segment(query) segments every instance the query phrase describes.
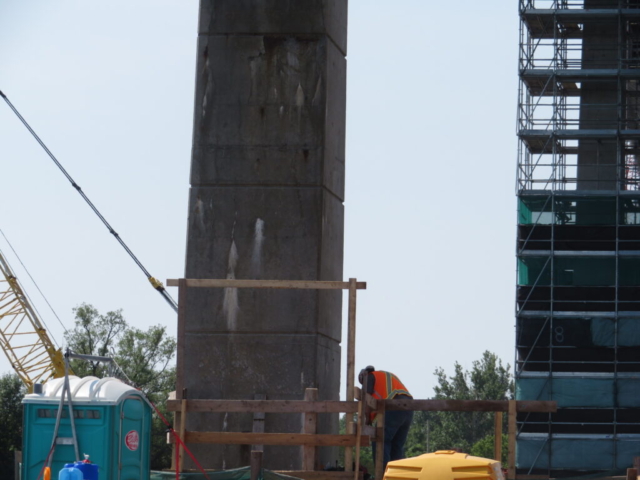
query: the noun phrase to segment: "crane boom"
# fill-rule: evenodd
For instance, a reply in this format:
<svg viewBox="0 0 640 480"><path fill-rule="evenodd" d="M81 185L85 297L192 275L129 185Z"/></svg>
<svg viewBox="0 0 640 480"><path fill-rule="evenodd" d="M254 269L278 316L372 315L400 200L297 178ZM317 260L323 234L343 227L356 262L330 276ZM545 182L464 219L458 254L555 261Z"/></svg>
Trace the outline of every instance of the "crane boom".
<svg viewBox="0 0 640 480"><path fill-rule="evenodd" d="M6 260L0 251L0 270L2 274L0 278L0 345L8 358L12 366L27 388L31 392L35 383L41 383L51 378L56 378L64 376L64 361L61 349L56 349L41 321L30 304L17 279Z"/></svg>

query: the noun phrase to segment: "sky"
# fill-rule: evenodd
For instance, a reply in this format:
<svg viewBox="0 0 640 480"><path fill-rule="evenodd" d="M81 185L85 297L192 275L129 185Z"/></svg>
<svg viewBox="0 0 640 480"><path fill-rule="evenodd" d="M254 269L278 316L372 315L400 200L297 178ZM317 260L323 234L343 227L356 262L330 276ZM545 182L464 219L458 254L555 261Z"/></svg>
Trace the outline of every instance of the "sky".
<svg viewBox="0 0 640 480"><path fill-rule="evenodd" d="M350 0L348 21L346 174L344 278L355 277L369 285L358 294L356 367L369 365L396 373L417 399L432 397L437 366L451 375L456 361L469 370L487 349L513 366L515 333L516 133L518 29L517 0L438 2L419 0ZM198 8L197 0L113 0L107 3L78 0L0 0L0 87L153 276L163 281L184 275ZM88 302L102 312L120 309L131 324L143 329L160 324L176 336L176 316L5 104L0 101L0 227L61 320L57 321L1 235L0 248L8 259L58 345L64 345L63 330L73 328L73 308ZM12 371L7 360L0 355L0 374ZM343 328L343 381L345 376L346 332ZM178 289L167 288L176 299Z"/></svg>

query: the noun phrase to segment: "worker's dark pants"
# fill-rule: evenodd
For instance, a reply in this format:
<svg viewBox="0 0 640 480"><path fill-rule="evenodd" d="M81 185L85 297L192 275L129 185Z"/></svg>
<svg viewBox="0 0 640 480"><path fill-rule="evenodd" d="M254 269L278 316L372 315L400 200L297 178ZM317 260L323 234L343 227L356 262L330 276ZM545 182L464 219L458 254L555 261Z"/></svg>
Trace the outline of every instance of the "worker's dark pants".
<svg viewBox="0 0 640 480"><path fill-rule="evenodd" d="M413 417L413 411L385 411L385 422L383 468L386 469L386 466L389 461L403 459L404 458L404 447ZM373 459L375 464L376 452L376 444L372 441Z"/></svg>

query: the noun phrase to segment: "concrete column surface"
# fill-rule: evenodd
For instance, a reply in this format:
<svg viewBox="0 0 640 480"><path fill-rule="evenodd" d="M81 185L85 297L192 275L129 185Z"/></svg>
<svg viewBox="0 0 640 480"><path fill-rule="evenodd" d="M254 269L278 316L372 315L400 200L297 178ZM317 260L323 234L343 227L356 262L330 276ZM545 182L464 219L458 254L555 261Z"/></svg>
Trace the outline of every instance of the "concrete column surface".
<svg viewBox="0 0 640 480"><path fill-rule="evenodd" d="M618 140L585 139L579 141L578 149L577 190L616 190L617 182L622 160L618 150ZM579 128L586 130L618 130L620 118L619 109L619 81L584 80L581 85ZM584 25L582 48L582 69L618 69L622 50L620 43L618 18L613 18L597 23L588 23ZM602 8L617 8L618 0L585 0L585 9Z"/></svg>
<svg viewBox="0 0 640 480"><path fill-rule="evenodd" d="M347 0L201 0L200 10L186 264L186 278L342 280L343 263ZM178 396L186 387L188 399L253 399L255 394L265 394L268 399L303 399L305 388L318 388L320 399L339 399L342 292L301 290L191 289L188 294L183 336L184 358L178 365ZM249 465L250 446L193 445L193 451L205 467L226 469ZM187 430L244 432L252 430L252 414L188 414ZM301 448L265 446L264 468L298 470L301 466ZM265 432L300 433L301 414L266 414ZM320 433L337 433L338 421L335 415L319 416ZM320 462L333 462L336 448L322 449Z"/></svg>

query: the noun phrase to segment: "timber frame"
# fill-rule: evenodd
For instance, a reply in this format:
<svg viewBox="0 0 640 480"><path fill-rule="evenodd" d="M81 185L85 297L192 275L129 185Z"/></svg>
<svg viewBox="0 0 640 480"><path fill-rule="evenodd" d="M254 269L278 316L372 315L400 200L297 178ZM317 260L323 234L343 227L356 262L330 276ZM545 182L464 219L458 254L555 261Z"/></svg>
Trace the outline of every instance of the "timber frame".
<svg viewBox="0 0 640 480"><path fill-rule="evenodd" d="M174 429L185 443L230 444L252 445L251 460L252 479L256 478L261 467L262 445L278 445L299 446L302 450L302 470L282 472L305 480L346 480L359 478L360 447L376 442L375 479L383 479L384 411L397 410L428 411L472 411L495 412L495 432L502 432L502 412L508 412L509 464L508 479L515 480L516 412L556 412L556 402L538 401L485 401L397 399L393 400L376 400L355 386L356 290L366 289L366 283L352 278L347 282L331 281L232 280L226 279L169 279L166 285L179 287L178 335L177 360L179 366L183 360L184 344L183 339L187 288L234 288L325 289L348 290L347 387L347 401L318 401L318 389L306 389L303 400L271 400L261 397L254 400L222 400L188 399L186 389L182 389L182 373L178 367L176 396L168 401L167 408L174 413ZM188 412L231 412L254 413L253 433L186 431L185 426ZM264 433L265 413L293 413L303 415L302 433ZM345 472L318 471L315 449L320 446L345 446ZM347 413L346 434L336 435L316 433L317 413ZM495 435L494 458L500 459L502 435ZM365 424L371 412L376 413L377 427ZM178 446L179 465L183 465L183 448Z"/></svg>

